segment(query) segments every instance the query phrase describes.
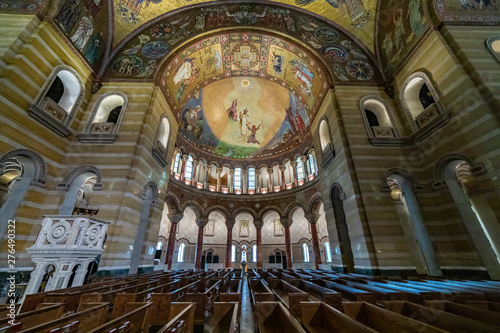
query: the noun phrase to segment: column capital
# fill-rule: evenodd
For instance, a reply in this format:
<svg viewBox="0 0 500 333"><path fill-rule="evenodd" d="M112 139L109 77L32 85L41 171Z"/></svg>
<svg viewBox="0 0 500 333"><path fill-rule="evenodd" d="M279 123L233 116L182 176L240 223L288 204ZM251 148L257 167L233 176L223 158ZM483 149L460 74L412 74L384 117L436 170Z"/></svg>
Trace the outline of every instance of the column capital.
<svg viewBox="0 0 500 333"><path fill-rule="evenodd" d="M254 218L253 222L255 227L259 230L262 229L263 225L264 225L264 221L260 218Z"/></svg>
<svg viewBox="0 0 500 333"><path fill-rule="evenodd" d="M235 218L227 218L225 222L226 226L228 229L232 229L234 226L236 222Z"/></svg>
<svg viewBox="0 0 500 333"><path fill-rule="evenodd" d="M295 161L291 161L290 163L293 168L295 168L297 166L297 162L294 160Z"/></svg>
<svg viewBox="0 0 500 333"><path fill-rule="evenodd" d="M319 214L307 213L306 212L305 217L308 221L308 222L312 224L316 224L320 216Z"/></svg>
<svg viewBox="0 0 500 333"><path fill-rule="evenodd" d="M201 228L205 227L208 222L209 222L209 218L207 217L198 217L196 220L196 224Z"/></svg>
<svg viewBox="0 0 500 333"><path fill-rule="evenodd" d="M280 171L284 171L286 166L284 165L279 165L279 167Z"/></svg>
<svg viewBox="0 0 500 333"><path fill-rule="evenodd" d="M308 159L307 156L303 155L300 157L302 162L305 163L306 163L307 159Z"/></svg>
<svg viewBox="0 0 500 333"><path fill-rule="evenodd" d="M173 214L167 214L167 216L171 222L172 223L176 224L176 223L180 222L180 221L183 217L183 213L175 213Z"/></svg>
<svg viewBox="0 0 500 333"><path fill-rule="evenodd" d="M197 160L193 160L193 165L196 167L200 162Z"/></svg>
<svg viewBox="0 0 500 333"><path fill-rule="evenodd" d="M183 156L182 154L182 159L184 162L187 161L188 157L188 155L184 154Z"/></svg>
<svg viewBox="0 0 500 333"><path fill-rule="evenodd" d="M289 228L293 223L293 220L288 218L280 217L280 222L285 228Z"/></svg>
<svg viewBox="0 0 500 333"><path fill-rule="evenodd" d="M222 168L216 168L216 172L219 173L222 171Z"/></svg>
<svg viewBox="0 0 500 333"><path fill-rule="evenodd" d="M243 170L242 173L242 175L247 176L248 175L248 171L247 170Z"/></svg>

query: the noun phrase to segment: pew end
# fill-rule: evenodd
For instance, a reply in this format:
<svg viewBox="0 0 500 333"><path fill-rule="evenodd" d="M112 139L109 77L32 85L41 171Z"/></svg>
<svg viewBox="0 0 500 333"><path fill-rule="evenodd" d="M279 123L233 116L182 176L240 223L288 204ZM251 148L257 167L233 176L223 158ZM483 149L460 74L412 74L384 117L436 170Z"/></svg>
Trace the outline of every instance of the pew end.
<svg viewBox="0 0 500 333"><path fill-rule="evenodd" d="M306 333L306 332L286 308L280 302L259 302L256 306L255 313L256 313L258 332L261 333Z"/></svg>

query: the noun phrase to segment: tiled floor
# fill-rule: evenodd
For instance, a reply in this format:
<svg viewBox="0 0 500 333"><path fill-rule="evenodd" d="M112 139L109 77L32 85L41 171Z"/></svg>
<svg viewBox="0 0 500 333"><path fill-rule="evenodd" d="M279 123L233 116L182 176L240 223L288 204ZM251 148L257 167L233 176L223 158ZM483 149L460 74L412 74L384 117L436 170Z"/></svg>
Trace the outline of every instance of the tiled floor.
<svg viewBox="0 0 500 333"><path fill-rule="evenodd" d="M254 333L255 331L254 313L252 307L251 298L249 288L247 281L247 277L246 274L243 278L242 302L241 308L240 329L240 333Z"/></svg>

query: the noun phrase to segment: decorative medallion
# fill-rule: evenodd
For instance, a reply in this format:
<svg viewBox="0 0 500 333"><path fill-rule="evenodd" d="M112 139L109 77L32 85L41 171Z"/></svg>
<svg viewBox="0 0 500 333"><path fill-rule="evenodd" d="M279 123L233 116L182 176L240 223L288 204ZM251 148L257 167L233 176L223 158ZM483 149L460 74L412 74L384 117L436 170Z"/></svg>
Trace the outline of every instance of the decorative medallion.
<svg viewBox="0 0 500 333"><path fill-rule="evenodd" d="M64 243L68 238L70 234L71 229L71 225L69 222L65 221L61 221L59 222L54 224L49 230L47 234L47 239L51 244L51 246L58 244Z"/></svg>
<svg viewBox="0 0 500 333"><path fill-rule="evenodd" d="M365 81L371 79L374 75L374 70L372 66L365 62L360 60L353 60L355 61L350 61L346 66L346 70L349 75L359 80Z"/></svg>
<svg viewBox="0 0 500 333"><path fill-rule="evenodd" d="M314 36L323 42L335 42L339 39L339 35L337 31L332 28L326 27L320 27L314 31Z"/></svg>
<svg viewBox="0 0 500 333"><path fill-rule="evenodd" d="M168 44L162 41L153 41L155 42L150 42L145 45L142 50L142 53L146 58L151 59L156 59L164 57L169 51L170 48L169 48Z"/></svg>
<svg viewBox="0 0 500 333"><path fill-rule="evenodd" d="M129 56L124 56L119 58L113 63L112 67L112 71L116 74L122 76L128 76L137 74L143 66L143 61L139 57L131 55L127 55Z"/></svg>
<svg viewBox="0 0 500 333"><path fill-rule="evenodd" d="M324 58L331 62L338 63L343 62L347 60L349 55L347 50L342 47L335 45L330 45L323 47L321 51Z"/></svg>
<svg viewBox="0 0 500 333"><path fill-rule="evenodd" d="M152 37L156 38L157 39L163 39L172 37L175 33L176 31L175 26L172 25L167 23L161 23L153 26L150 31Z"/></svg>

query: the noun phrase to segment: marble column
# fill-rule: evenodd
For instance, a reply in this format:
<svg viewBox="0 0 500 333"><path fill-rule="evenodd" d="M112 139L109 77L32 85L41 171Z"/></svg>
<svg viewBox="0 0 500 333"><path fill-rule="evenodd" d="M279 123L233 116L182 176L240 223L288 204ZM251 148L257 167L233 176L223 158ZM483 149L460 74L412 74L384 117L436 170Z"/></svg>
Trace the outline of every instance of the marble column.
<svg viewBox="0 0 500 333"><path fill-rule="evenodd" d="M319 241L317 225L317 222L320 216L320 215L317 214L307 213L306 212L305 217L309 222L311 226L312 242L313 246L313 250L315 258L315 269L319 269L319 265L322 264L321 257Z"/></svg>
<svg viewBox="0 0 500 333"><path fill-rule="evenodd" d="M234 193L234 169L230 169L229 171L228 184L229 189L229 193Z"/></svg>
<svg viewBox="0 0 500 333"><path fill-rule="evenodd" d="M204 188L205 190L209 190L208 186L208 182L209 172L210 169L206 163L205 164L205 173L204 184Z"/></svg>
<svg viewBox="0 0 500 333"><path fill-rule="evenodd" d="M286 186L285 173L285 167L287 166L283 165L280 165L279 168L281 172L281 184L282 190L286 190Z"/></svg>
<svg viewBox="0 0 500 333"><path fill-rule="evenodd" d="M221 168L217 168L216 170L216 174L217 184L216 192L220 192L221 191L221 187L220 174L222 170Z"/></svg>
<svg viewBox="0 0 500 333"><path fill-rule="evenodd" d="M308 160L306 156L304 155L300 157L303 164L304 176L304 183L307 183L309 179L308 176L310 172L309 171L309 164L307 162Z"/></svg>
<svg viewBox="0 0 500 333"><path fill-rule="evenodd" d="M242 171L242 192L243 194L247 194L248 192L248 171L244 170L246 171Z"/></svg>
<svg viewBox="0 0 500 333"><path fill-rule="evenodd" d="M268 178L269 192L273 192L274 188L274 181L273 176L274 172L274 168L271 167L270 170L268 167Z"/></svg>
<svg viewBox="0 0 500 333"><path fill-rule="evenodd" d="M292 161L294 162L291 162L291 166L293 170L293 179L292 184L293 182L293 187L297 187L298 186L297 181L297 173L296 175L297 170L296 169L297 165L296 161Z"/></svg>
<svg viewBox="0 0 500 333"><path fill-rule="evenodd" d="M258 269L261 269L262 267L263 258L262 253L262 239L261 230L264 224L263 220L260 218L255 218L254 220L254 224L256 228L256 233L257 257L257 261L256 265Z"/></svg>
<svg viewBox="0 0 500 333"><path fill-rule="evenodd" d="M293 267L292 253L291 246L290 226L293 224L292 220L287 218L280 218L280 221L284 228L285 236L285 249L287 264L287 269L292 269Z"/></svg>
<svg viewBox="0 0 500 333"><path fill-rule="evenodd" d="M227 228L227 233L226 250L226 254L225 267L227 268L231 268L232 266L231 258L231 254L232 238L233 228L235 224L235 219L233 218L228 218L225 223Z"/></svg>
<svg viewBox="0 0 500 333"><path fill-rule="evenodd" d="M192 186L196 186L196 182L197 168L199 164L200 163L196 160L194 160L193 163L193 171L191 183Z"/></svg>
<svg viewBox="0 0 500 333"><path fill-rule="evenodd" d="M182 166L180 174L180 181L184 182L185 167L187 162L188 156L186 155L182 155Z"/></svg>
<svg viewBox="0 0 500 333"><path fill-rule="evenodd" d="M168 214L167 216L171 222L171 224L167 246L167 250L165 258L165 264L167 265L167 269L170 270L172 266L173 255L175 243L176 230L177 224L183 217L183 213L176 213L174 214Z"/></svg>
<svg viewBox="0 0 500 333"><path fill-rule="evenodd" d="M196 250L195 261L195 269L201 269L201 261L203 246L203 234L205 225L208 223L208 217L200 217L196 219L196 223L198 226L198 234Z"/></svg>
<svg viewBox="0 0 500 333"><path fill-rule="evenodd" d="M256 170L255 175L255 180L256 184L255 184L256 189L256 193L260 193L260 189L261 189L260 185L261 181L260 183L260 177L261 173L260 169L258 170Z"/></svg>

